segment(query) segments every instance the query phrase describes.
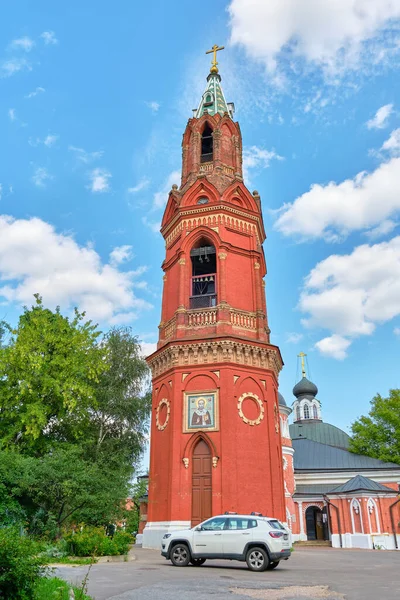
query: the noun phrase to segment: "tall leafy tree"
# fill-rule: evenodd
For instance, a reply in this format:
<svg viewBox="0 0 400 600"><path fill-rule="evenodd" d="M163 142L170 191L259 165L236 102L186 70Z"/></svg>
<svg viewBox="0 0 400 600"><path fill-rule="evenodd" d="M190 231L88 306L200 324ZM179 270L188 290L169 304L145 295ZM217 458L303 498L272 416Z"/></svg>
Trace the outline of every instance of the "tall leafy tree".
<svg viewBox="0 0 400 600"><path fill-rule="evenodd" d="M95 401L85 413L71 413L71 418L61 424L61 435L67 439L73 439L75 431L84 431L84 437L80 440L88 459L109 465L113 468L120 468L124 465L130 468L138 461L147 443L147 439L151 401L149 371L146 363L142 356L139 341L128 327L112 328L103 338L101 344L105 351L105 363L107 367L99 377L93 388Z"/></svg>
<svg viewBox="0 0 400 600"><path fill-rule="evenodd" d="M371 409L368 416L363 416L352 424L352 432L353 436L350 445L351 451L361 454L387 461L395 462L400 464L400 389L394 389L389 391L389 396L385 398L378 394L371 400Z"/></svg>
<svg viewBox="0 0 400 600"><path fill-rule="evenodd" d="M53 425L72 413L82 413L95 403L94 388L100 377L107 369L106 348L97 343L100 333L91 321L84 322L84 314L75 310L75 316L72 320L62 315L58 308L54 312L45 308L39 295L35 295L36 304L30 308L25 308L15 329L8 327L11 337L9 344L0 350L0 373L2 384L0 391L0 438L5 445L33 446L39 451L52 429Z"/></svg>

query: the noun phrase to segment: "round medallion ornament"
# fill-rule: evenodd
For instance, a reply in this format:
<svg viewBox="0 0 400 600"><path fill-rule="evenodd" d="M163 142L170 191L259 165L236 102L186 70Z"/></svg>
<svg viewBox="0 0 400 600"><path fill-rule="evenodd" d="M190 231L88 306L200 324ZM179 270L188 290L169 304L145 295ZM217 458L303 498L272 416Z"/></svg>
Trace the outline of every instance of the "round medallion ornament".
<svg viewBox="0 0 400 600"><path fill-rule="evenodd" d="M168 399L162 398L159 403L156 410L156 423L157 429L161 431L165 429L168 423L170 414L170 403Z"/></svg>
<svg viewBox="0 0 400 600"><path fill-rule="evenodd" d="M250 393L244 393L238 400L238 409L239 415L244 422L245 423L251 426L254 426L260 424L264 417L264 406L262 401L256 394Z"/></svg>

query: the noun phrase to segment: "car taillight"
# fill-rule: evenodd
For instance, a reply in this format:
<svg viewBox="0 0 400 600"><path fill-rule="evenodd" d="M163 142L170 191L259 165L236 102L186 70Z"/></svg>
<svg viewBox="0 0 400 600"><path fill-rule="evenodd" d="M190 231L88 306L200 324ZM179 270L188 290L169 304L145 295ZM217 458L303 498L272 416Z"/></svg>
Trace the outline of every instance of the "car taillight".
<svg viewBox="0 0 400 600"><path fill-rule="evenodd" d="M270 531L269 534L272 538L280 538L284 535L283 532L279 531Z"/></svg>

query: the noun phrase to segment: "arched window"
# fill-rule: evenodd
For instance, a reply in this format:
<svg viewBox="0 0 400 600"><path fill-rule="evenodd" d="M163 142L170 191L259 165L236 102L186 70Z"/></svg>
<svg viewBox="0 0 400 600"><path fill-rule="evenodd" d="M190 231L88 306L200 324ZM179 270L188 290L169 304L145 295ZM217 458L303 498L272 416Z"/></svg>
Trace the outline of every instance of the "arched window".
<svg viewBox="0 0 400 600"><path fill-rule="evenodd" d="M203 238L196 245L190 252L192 267L191 287L190 308L206 308L216 306L217 302L217 285L216 249L209 241Z"/></svg>
<svg viewBox="0 0 400 600"><path fill-rule="evenodd" d="M313 408L313 417L314 419L318 419L318 410L316 405L314 403Z"/></svg>
<svg viewBox="0 0 400 600"><path fill-rule="evenodd" d="M309 419L310 417L309 405L307 404L305 404L304 407L304 419Z"/></svg>
<svg viewBox="0 0 400 600"><path fill-rule="evenodd" d="M296 420L300 420L301 418L300 408L298 405L296 408Z"/></svg>
<svg viewBox="0 0 400 600"><path fill-rule="evenodd" d="M369 524L370 533L380 533L380 526L378 513L377 506L375 502L372 498L369 498L367 505L368 520Z"/></svg>
<svg viewBox="0 0 400 600"><path fill-rule="evenodd" d="M353 533L364 533L363 523L360 503L354 498L350 504L351 520L353 529Z"/></svg>
<svg viewBox="0 0 400 600"><path fill-rule="evenodd" d="M202 134L201 141L201 152L200 163L209 162L213 160L213 134L212 130L207 122Z"/></svg>

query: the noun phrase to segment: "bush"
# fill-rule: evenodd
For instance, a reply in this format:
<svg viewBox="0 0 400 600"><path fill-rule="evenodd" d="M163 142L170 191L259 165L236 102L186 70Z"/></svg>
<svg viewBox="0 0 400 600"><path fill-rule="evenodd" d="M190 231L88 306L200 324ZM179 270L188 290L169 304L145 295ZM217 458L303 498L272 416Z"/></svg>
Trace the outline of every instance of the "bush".
<svg viewBox="0 0 400 600"><path fill-rule="evenodd" d="M133 539L131 535L123 531L117 531L113 537L107 536L103 528L88 527L81 532L71 532L64 537L68 544L69 554L80 557L87 556L98 556L119 555L126 554Z"/></svg>
<svg viewBox="0 0 400 600"><path fill-rule="evenodd" d="M0 530L0 599L27 600L34 598L34 590L35 586L39 580L43 570L40 564L40 559L36 556L37 550L37 545L28 537L21 536L19 530L15 528L4 528Z"/></svg>

